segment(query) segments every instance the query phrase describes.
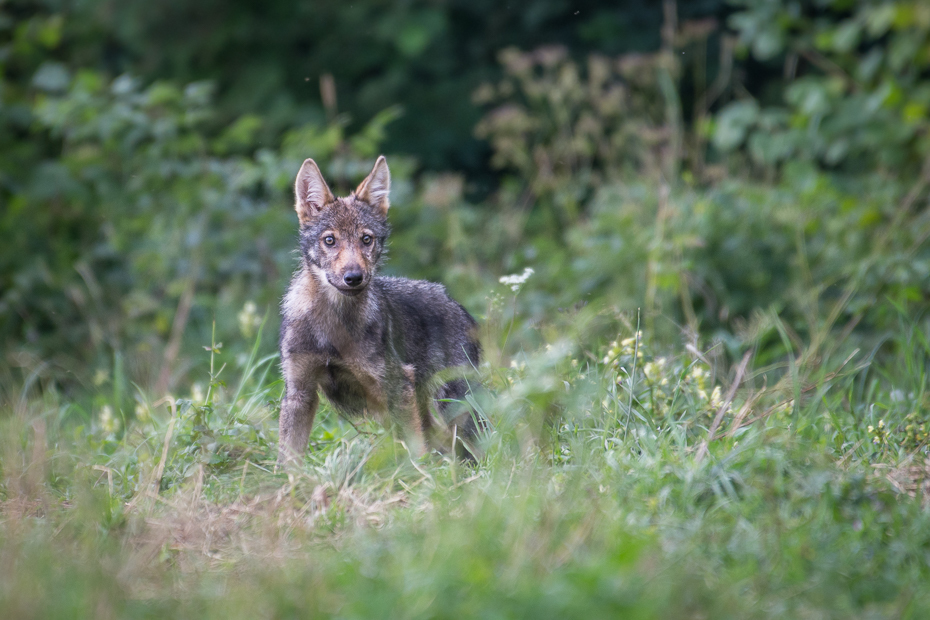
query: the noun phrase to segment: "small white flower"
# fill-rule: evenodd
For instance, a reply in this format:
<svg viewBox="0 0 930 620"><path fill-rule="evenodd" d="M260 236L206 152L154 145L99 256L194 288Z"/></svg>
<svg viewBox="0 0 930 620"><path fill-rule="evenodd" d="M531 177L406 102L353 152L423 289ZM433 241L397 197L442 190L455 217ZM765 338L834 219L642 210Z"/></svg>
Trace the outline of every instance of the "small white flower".
<svg viewBox="0 0 930 620"><path fill-rule="evenodd" d="M258 315L256 305L253 301L249 300L244 305L242 309L237 316L240 330L244 337L248 338L252 338L256 329L262 324L262 317Z"/></svg>
<svg viewBox="0 0 930 620"><path fill-rule="evenodd" d="M499 279L499 283L510 286L511 290L516 293L534 272L532 268L527 267L522 274L515 274L503 276Z"/></svg>
<svg viewBox="0 0 930 620"><path fill-rule="evenodd" d="M119 428L119 420L114 416L112 407L109 405L104 405L101 409L99 418L102 430L109 434L115 433Z"/></svg>
<svg viewBox="0 0 930 620"><path fill-rule="evenodd" d="M660 357L651 362L646 363L643 370L645 376L648 383L662 385L667 385L668 381L666 377L662 376L666 366L667 362L666 358Z"/></svg>
<svg viewBox="0 0 930 620"><path fill-rule="evenodd" d="M144 423L149 421L151 418L149 411L147 407L141 403L138 403L135 409L135 415L137 420Z"/></svg>
<svg viewBox="0 0 930 620"><path fill-rule="evenodd" d="M205 399L205 395L202 384L197 382L192 385L191 390L191 400L194 402L201 402Z"/></svg>

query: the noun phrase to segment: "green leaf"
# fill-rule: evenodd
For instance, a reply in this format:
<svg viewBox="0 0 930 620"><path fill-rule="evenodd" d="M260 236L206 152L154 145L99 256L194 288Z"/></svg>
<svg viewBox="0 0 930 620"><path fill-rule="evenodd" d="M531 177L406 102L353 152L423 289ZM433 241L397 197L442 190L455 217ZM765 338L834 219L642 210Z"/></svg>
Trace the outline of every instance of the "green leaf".
<svg viewBox="0 0 930 620"><path fill-rule="evenodd" d="M745 140L748 130L757 120L760 112L758 104L753 100L746 100L731 103L721 110L717 117L713 138L713 145L722 151L730 151L742 144Z"/></svg>
<svg viewBox="0 0 930 620"><path fill-rule="evenodd" d="M832 48L836 51L842 53L849 53L859 44L862 27L858 20L854 19L850 19L842 23L834 32L832 39Z"/></svg>
<svg viewBox="0 0 930 620"><path fill-rule="evenodd" d="M445 28L446 22L444 13L437 10L425 10L412 15L405 20L396 35L395 44L400 52L408 57L415 57L421 55L431 43Z"/></svg>
<svg viewBox="0 0 930 620"><path fill-rule="evenodd" d="M753 53L758 59L763 61L771 59L781 53L784 48L784 39L782 31L773 25L764 29L757 34L752 43L752 49Z"/></svg>
<svg viewBox="0 0 930 620"><path fill-rule="evenodd" d="M896 17L897 10L894 4L885 2L875 7L868 8L865 12L865 21L867 32L871 37L876 38L884 35L892 26Z"/></svg>
<svg viewBox="0 0 930 620"><path fill-rule="evenodd" d="M71 81L71 77L67 68L61 63L50 61L46 61L41 65L32 78L32 85L36 88L43 91L53 93L60 93L67 90Z"/></svg>
<svg viewBox="0 0 930 620"><path fill-rule="evenodd" d="M827 87L822 78L812 77L799 79L788 88L785 93L785 98L787 102L808 117L827 114L831 108Z"/></svg>

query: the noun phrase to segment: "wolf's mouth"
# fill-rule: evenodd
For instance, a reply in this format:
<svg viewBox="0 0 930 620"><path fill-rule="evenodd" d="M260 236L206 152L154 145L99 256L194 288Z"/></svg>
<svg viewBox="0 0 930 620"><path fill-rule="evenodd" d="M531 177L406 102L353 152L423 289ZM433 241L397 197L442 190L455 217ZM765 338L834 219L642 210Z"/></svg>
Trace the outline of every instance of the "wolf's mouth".
<svg viewBox="0 0 930 620"><path fill-rule="evenodd" d="M357 296L367 288L367 285L360 286L355 288L346 288L333 285L339 292L345 296L352 297Z"/></svg>
<svg viewBox="0 0 930 620"><path fill-rule="evenodd" d="M334 283L327 277L327 282L341 294L348 297L355 297L364 291L367 287L367 282L354 287L350 287L343 285L341 286Z"/></svg>

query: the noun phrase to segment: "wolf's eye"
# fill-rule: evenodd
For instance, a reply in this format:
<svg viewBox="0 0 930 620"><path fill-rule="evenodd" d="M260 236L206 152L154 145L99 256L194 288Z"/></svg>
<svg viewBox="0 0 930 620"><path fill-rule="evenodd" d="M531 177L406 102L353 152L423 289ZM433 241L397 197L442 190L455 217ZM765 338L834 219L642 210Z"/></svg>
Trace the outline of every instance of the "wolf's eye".
<svg viewBox="0 0 930 620"><path fill-rule="evenodd" d="M335 242L335 238L331 235L327 235L324 239L324 243L329 246L333 246Z"/></svg>
<svg viewBox="0 0 930 620"><path fill-rule="evenodd" d="M370 245L372 241L372 236L367 234L366 234L362 236L362 240L363 244L368 245Z"/></svg>

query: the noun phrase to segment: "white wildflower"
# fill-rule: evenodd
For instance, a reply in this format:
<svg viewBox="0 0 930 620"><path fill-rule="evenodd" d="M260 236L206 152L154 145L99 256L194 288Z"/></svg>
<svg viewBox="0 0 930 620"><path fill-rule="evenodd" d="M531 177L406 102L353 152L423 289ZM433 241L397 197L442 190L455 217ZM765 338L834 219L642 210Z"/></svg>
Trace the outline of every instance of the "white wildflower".
<svg viewBox="0 0 930 620"><path fill-rule="evenodd" d="M499 283L509 286L514 293L518 292L522 286L535 271L531 268L527 267L522 274L515 274L503 276L499 279Z"/></svg>
<svg viewBox="0 0 930 620"><path fill-rule="evenodd" d="M661 357L645 364L643 371L646 377L647 383L654 385L668 385L668 378L663 376L663 375L667 362L666 358Z"/></svg>
<svg viewBox="0 0 930 620"><path fill-rule="evenodd" d="M138 403L135 409L135 416L137 420L143 423L150 421L151 417L148 409L143 403Z"/></svg>
<svg viewBox="0 0 930 620"><path fill-rule="evenodd" d="M262 317L258 315L256 305L253 301L249 300L244 305L242 309L237 316L240 330L245 338L252 338L256 329L262 324Z"/></svg>
<svg viewBox="0 0 930 620"><path fill-rule="evenodd" d="M202 383L197 382L192 385L191 390L191 400L194 402L201 402L205 400L205 395Z"/></svg>
<svg viewBox="0 0 930 620"><path fill-rule="evenodd" d="M99 417L100 424L103 431L109 434L115 433L119 428L119 420L114 415L112 407L109 405L104 405L101 409Z"/></svg>

